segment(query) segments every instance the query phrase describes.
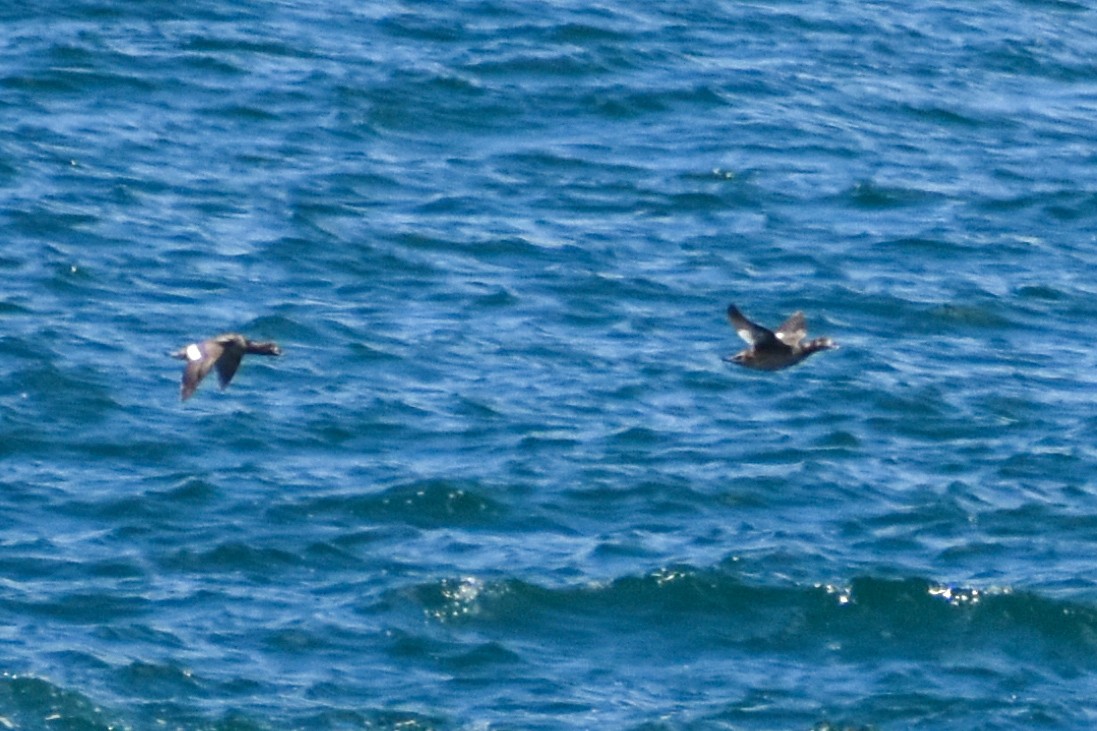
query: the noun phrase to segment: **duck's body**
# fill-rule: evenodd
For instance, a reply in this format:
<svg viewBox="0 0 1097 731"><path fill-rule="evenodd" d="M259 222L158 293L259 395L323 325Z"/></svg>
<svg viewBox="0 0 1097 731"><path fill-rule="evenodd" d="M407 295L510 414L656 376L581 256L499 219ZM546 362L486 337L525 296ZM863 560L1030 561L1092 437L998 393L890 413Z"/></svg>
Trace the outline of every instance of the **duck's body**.
<svg viewBox="0 0 1097 731"><path fill-rule="evenodd" d="M728 356L725 360L752 369L774 371L789 367L822 350L834 349L839 346L828 338L818 338L805 342L806 322L802 312L796 312L774 332L749 321L734 305L729 305L727 315L739 336L751 346L733 356Z"/></svg>
<svg viewBox="0 0 1097 731"><path fill-rule="evenodd" d="M182 400L186 400L192 395L203 378L215 367L221 388L226 388L237 370L244 355L249 354L280 356L282 352L278 345L272 342L252 341L237 333L224 333L199 343L193 343L172 354L176 358L187 361L182 380L181 393Z"/></svg>

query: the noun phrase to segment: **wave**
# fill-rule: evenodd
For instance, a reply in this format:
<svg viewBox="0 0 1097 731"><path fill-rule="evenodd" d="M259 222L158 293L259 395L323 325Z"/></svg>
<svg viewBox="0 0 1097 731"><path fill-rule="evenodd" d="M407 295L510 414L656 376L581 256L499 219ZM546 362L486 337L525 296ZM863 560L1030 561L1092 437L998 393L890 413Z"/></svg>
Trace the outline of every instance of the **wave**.
<svg viewBox="0 0 1097 731"><path fill-rule="evenodd" d="M1049 598L1036 592L1000 587L953 586L918 577L903 578L857 577L845 585L819 584L808 586L751 584L721 570L703 570L682 566L585 586L548 588L514 578L494 582L471 578L448 579L420 586L412 593L426 615L441 623L474 623L482 628L554 634L564 625L572 629L585 626L592 633L641 633L646 641L679 646L680 651L735 647L752 652L789 654L799 657L836 653L852 659L865 656L916 659L965 658L984 654L1078 671L1097 669L1097 609L1082 603Z"/></svg>

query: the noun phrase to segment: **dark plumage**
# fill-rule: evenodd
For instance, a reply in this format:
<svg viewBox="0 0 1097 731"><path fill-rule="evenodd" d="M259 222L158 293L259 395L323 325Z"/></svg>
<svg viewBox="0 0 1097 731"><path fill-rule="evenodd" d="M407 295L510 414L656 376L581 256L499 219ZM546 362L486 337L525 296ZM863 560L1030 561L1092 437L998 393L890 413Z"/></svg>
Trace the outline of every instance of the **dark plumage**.
<svg viewBox="0 0 1097 731"><path fill-rule="evenodd" d="M233 333L224 333L199 343L193 343L172 354L172 357L187 361L182 380L181 393L182 400L188 399L194 392L199 384L212 368L216 368L220 385L223 390L229 383L237 370L244 355L249 354L280 356L282 352L278 345L273 342L252 341L239 334Z"/></svg>
<svg viewBox="0 0 1097 731"><path fill-rule="evenodd" d="M727 356L725 360L752 369L772 371L789 367L822 350L835 349L839 346L828 338L818 338L804 342L807 328L803 313L798 311L790 317L774 332L751 322L733 305L729 305L727 312L730 321L739 335L750 347L733 356Z"/></svg>

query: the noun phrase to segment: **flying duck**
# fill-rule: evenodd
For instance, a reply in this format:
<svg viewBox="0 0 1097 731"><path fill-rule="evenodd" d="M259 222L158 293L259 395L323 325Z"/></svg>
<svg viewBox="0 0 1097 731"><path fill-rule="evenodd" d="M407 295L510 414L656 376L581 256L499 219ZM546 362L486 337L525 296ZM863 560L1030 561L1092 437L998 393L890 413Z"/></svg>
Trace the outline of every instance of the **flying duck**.
<svg viewBox="0 0 1097 731"><path fill-rule="evenodd" d="M798 311L788 318L775 332L760 326L747 319L734 305L729 305L727 312L728 317L737 334L751 346L732 356L727 356L724 360L752 369L771 371L783 369L796 364L819 351L838 348L838 344L827 338L820 338L804 341L807 329L803 313Z"/></svg>
<svg viewBox="0 0 1097 731"><path fill-rule="evenodd" d="M199 343L192 343L170 355L175 358L187 361L182 380L181 397L184 401L192 396L199 384L212 368L216 367L221 388L226 388L237 370L244 355L249 354L280 356L282 352L278 345L273 342L252 341L237 333L224 333Z"/></svg>

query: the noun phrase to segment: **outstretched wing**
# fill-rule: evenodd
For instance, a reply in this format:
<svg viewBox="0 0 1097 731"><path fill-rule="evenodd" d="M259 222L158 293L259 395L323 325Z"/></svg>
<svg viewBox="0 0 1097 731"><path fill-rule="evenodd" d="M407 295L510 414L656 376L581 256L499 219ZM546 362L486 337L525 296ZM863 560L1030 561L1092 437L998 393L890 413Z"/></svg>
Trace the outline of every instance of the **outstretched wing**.
<svg viewBox="0 0 1097 731"><path fill-rule="evenodd" d="M740 337L750 345L757 346L773 342L776 337L773 332L750 321L733 305L729 305L727 312L728 317L732 325Z"/></svg>
<svg viewBox="0 0 1097 731"><path fill-rule="evenodd" d="M805 318L801 311L797 311L786 320L775 332L775 336L785 344L791 347L797 345L806 336L807 330Z"/></svg>
<svg viewBox="0 0 1097 731"><path fill-rule="evenodd" d="M216 366L220 385L223 390L227 386L233 377L239 366L243 356L242 349L229 347L225 349L220 358L216 362Z"/></svg>
<svg viewBox="0 0 1097 731"><path fill-rule="evenodd" d="M183 374L181 390L181 399L185 400L192 396L202 379L206 376L222 354L222 347L216 343L207 341L206 343L188 345L182 352L188 361Z"/></svg>

